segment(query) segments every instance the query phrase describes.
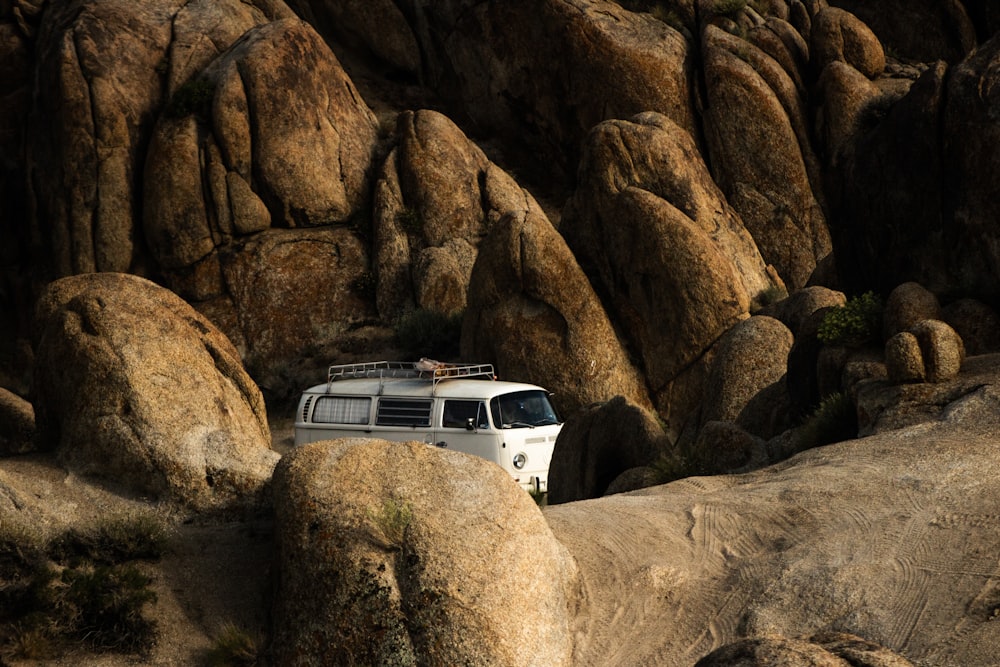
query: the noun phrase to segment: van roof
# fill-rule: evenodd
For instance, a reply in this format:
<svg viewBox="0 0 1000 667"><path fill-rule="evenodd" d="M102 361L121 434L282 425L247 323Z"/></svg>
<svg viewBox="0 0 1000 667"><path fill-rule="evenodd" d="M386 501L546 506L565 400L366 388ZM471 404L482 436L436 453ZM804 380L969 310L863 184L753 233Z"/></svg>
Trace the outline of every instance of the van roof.
<svg viewBox="0 0 1000 667"><path fill-rule="evenodd" d="M438 396L452 398L468 398L487 399L514 391L531 390L546 390L535 385L515 382L497 381L491 364L456 364L439 362L424 358L417 362L398 362L382 361L330 366L327 383L311 387L305 393L318 394L339 394L357 396L374 396L383 395L421 397Z"/></svg>
<svg viewBox="0 0 1000 667"><path fill-rule="evenodd" d="M458 379L435 385L425 379L405 378L397 378L381 379L364 378L344 380L317 385L306 390L310 394L323 394L357 396L397 396L429 398L433 396L449 398L490 399L496 396L516 391L533 390L546 391L541 387L531 384L503 381L492 381L468 379Z"/></svg>

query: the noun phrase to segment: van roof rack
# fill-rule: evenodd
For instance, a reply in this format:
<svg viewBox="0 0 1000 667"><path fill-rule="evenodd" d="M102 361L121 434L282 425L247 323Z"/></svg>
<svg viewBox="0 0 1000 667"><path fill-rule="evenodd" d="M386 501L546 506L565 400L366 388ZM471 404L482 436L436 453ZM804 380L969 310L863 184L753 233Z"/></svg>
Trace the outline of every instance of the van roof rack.
<svg viewBox="0 0 1000 667"><path fill-rule="evenodd" d="M492 364L471 364L439 362L434 360L423 358L415 362L389 361L381 361L334 365L330 366L328 372L328 385L338 380L364 378L381 379L428 379L435 385L444 380L455 379L472 379L476 378L493 380L497 379Z"/></svg>

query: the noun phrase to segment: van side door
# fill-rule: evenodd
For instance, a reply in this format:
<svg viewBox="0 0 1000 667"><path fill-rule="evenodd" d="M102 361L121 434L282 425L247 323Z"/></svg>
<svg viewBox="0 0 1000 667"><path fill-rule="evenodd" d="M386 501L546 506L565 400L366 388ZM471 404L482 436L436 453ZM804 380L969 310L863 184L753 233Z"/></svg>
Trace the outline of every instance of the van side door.
<svg viewBox="0 0 1000 667"><path fill-rule="evenodd" d="M485 401L474 399L444 399L439 420L436 424L435 443L452 450L471 454L501 464L498 433L491 426Z"/></svg>

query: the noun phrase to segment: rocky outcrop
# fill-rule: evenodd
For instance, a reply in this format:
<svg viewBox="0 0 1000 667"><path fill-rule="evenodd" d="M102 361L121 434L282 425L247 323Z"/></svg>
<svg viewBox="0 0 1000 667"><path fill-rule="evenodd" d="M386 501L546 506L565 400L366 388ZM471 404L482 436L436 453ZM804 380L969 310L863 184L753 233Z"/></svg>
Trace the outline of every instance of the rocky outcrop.
<svg viewBox="0 0 1000 667"><path fill-rule="evenodd" d="M955 63L964 58L976 45L976 30L965 7L971 4L963 0L950 0L943 2L932 0L890 0L877 3L866 2L862 0L831 0L829 4L843 9L853 14L876 34L881 42L904 58L926 62L933 62L939 60Z"/></svg>
<svg viewBox="0 0 1000 667"><path fill-rule="evenodd" d="M721 647L698 661L694 667L912 667L912 663L896 653L874 643L849 634L829 632L797 639L775 636L745 639Z"/></svg>
<svg viewBox="0 0 1000 667"><path fill-rule="evenodd" d="M376 136L376 121L329 49L308 25L293 18L271 22L247 32L235 46L176 89L155 129L146 161L143 229L153 257L169 276L179 274L170 286L189 298L202 300L219 295L217 248L237 238L275 226L308 227L346 222L365 202ZM189 279L195 266L203 281Z"/></svg>
<svg viewBox="0 0 1000 667"><path fill-rule="evenodd" d="M556 442L549 471L548 492L548 503L555 504L598 497L604 494L611 483L627 470L651 465L662 455L670 451L672 444L654 414L618 396L607 402L590 406L566 421Z"/></svg>
<svg viewBox="0 0 1000 667"><path fill-rule="evenodd" d="M961 63L950 68L941 62L931 67L914 83L907 94L870 127L862 129L844 150L835 175L835 211L831 228L838 265L856 267L850 272L841 272L847 292L875 289L884 294L903 282L916 281L943 300L956 296L975 297L991 303L999 295L995 282L982 279L996 266L994 221L998 214L995 187L990 178L1000 136L1000 127L995 119L998 101L984 91L994 90L1000 37L988 41Z"/></svg>
<svg viewBox="0 0 1000 667"><path fill-rule="evenodd" d="M697 125L691 97L690 47L681 33L646 14L627 12L618 3L601 0L516 0L498 4L458 0L401 8L388 2L362 3L325 3L297 0L291 4L309 16L315 16L333 40L346 32L391 66L419 76L478 127L509 139L510 149L529 159L531 169L572 179L580 142L593 125L608 118L625 118L642 111L653 110L666 114L691 132ZM533 152L545 155L544 164L535 162ZM347 17L359 18L347 25Z"/></svg>
<svg viewBox="0 0 1000 667"><path fill-rule="evenodd" d="M746 316L753 298L781 283L766 267L754 243L710 177L689 134L661 114L648 113L627 121L609 121L595 127L585 147L578 189L565 208L560 229L583 267L592 277L609 310L639 356L658 411L678 429L689 409L700 400L701 378L693 367L726 330Z"/></svg>
<svg viewBox="0 0 1000 667"><path fill-rule="evenodd" d="M995 605L997 564L992 556L1000 543L989 517L1000 510L993 442L1000 427L995 355L989 363L982 357L978 376L945 386L920 401L939 401L940 421L929 421L926 412L911 426L806 452L764 470L734 476L696 477L632 493L548 507L544 513L555 534L576 558L588 602L574 659L578 665L686 664L740 638L770 635L797 637L824 629L877 639L883 648L915 663L990 665L996 632L991 616Z"/></svg>
<svg viewBox="0 0 1000 667"><path fill-rule="evenodd" d="M746 41L709 23L702 31L702 57L706 84L704 120L708 162L712 165L712 173L728 200L739 214L767 262L773 265L786 284L792 289L804 286L819 260L830 251L818 161L811 144L806 111L801 95L784 69L770 56ZM768 160L756 159L762 153L770 156Z"/></svg>
<svg viewBox="0 0 1000 667"><path fill-rule="evenodd" d="M240 357L228 340L209 322L171 292L140 278L122 274L101 273L70 277L52 283L39 304L36 319L36 419L42 443L56 449L60 461L71 470L135 492L171 500L196 509L259 503L279 454L270 450L270 436L261 392L245 372Z"/></svg>
<svg viewBox="0 0 1000 667"><path fill-rule="evenodd" d="M397 144L384 163L376 186L373 213L374 241L374 267L377 278L377 300L380 316L391 321L414 307L446 313L461 313L466 307L468 286L481 241L503 215L523 217L534 204L531 197L507 174L491 162L479 148L448 118L433 110L405 111L398 116L396 128Z"/></svg>
<svg viewBox="0 0 1000 667"><path fill-rule="evenodd" d="M778 320L765 316L754 316L735 325L718 343L709 380L706 386L705 399L701 411L701 424L711 421L736 421L751 400L762 390L784 377L789 353L793 343L793 336L790 330Z"/></svg>
<svg viewBox="0 0 1000 667"><path fill-rule="evenodd" d="M0 386L0 455L15 454L23 453L34 449L35 417L33 406L29 402L17 395L5 389Z"/></svg>
<svg viewBox="0 0 1000 667"><path fill-rule="evenodd" d="M528 209L518 216L510 215L495 224L492 232L484 241L472 274L469 290L469 307L464 317L461 347L463 358L492 360L501 377L538 384L553 392L557 408L564 417L589 404L621 395L640 406L650 406L649 396L640 374L633 366L594 291L564 241L532 199Z"/></svg>
<svg viewBox="0 0 1000 667"><path fill-rule="evenodd" d="M420 442L392 443L376 440L349 439L308 444L283 457L275 473L274 487L278 557L273 656L279 664L322 665L365 664L415 664L570 665L574 636L570 623L579 596L575 563L551 532L535 503L503 470L479 458L430 447ZM518 591L531 591L532 603L527 606Z"/></svg>

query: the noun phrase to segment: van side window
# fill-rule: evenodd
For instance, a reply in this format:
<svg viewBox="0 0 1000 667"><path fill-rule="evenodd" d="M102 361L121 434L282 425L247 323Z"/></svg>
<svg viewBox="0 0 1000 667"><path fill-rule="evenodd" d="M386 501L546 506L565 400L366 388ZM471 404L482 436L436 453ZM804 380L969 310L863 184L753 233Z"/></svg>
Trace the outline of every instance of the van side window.
<svg viewBox="0 0 1000 667"><path fill-rule="evenodd" d="M481 401L469 400L445 400L441 425L446 428L458 428L465 429L470 419L477 429L489 429L485 404Z"/></svg>
<svg viewBox="0 0 1000 667"><path fill-rule="evenodd" d="M312 421L318 423L351 424L365 425L369 423L371 398L365 397L353 397L323 396L318 398L314 407Z"/></svg>
<svg viewBox="0 0 1000 667"><path fill-rule="evenodd" d="M389 426L430 426L432 402L430 399L413 399L383 398L379 400L376 418L376 425Z"/></svg>

